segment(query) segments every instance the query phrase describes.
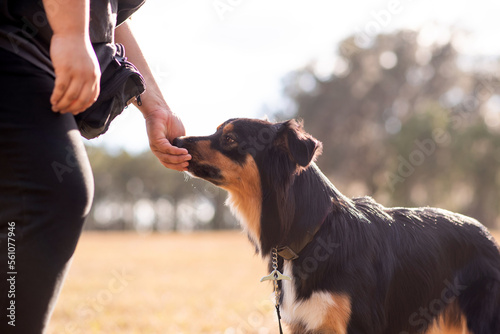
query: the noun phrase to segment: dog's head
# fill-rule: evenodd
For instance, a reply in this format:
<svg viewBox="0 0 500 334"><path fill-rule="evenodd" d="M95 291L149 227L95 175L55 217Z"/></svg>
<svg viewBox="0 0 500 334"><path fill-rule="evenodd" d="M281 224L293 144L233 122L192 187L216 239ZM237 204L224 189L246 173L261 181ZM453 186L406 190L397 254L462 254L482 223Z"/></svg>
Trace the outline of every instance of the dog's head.
<svg viewBox="0 0 500 334"><path fill-rule="evenodd" d="M228 120L217 127L216 132L210 136L194 137L180 137L175 139L173 145L187 149L192 158L189 163L188 171L193 175L206 180L228 191L230 195L228 201L233 212L237 214L247 229L252 240L258 245L260 239L262 206L263 202L270 200L277 201L276 205L280 207L283 212L278 214L277 219L285 219L288 200L287 189L293 181L294 177L306 169L321 151L321 143L302 130L302 124L294 120L278 123L272 123L261 120L236 118Z"/></svg>

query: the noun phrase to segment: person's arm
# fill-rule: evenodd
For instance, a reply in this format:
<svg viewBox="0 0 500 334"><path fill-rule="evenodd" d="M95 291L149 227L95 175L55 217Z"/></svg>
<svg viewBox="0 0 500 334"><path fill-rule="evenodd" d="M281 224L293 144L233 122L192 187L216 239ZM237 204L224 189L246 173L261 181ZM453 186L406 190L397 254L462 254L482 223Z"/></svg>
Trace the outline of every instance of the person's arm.
<svg viewBox="0 0 500 334"><path fill-rule="evenodd" d="M125 22L115 30L115 41L124 45L126 50L126 56L138 69L146 80L146 90L141 96L142 106L136 105L143 115L145 119L147 132L151 149L163 165L169 168L181 171L187 170L188 162L191 158L186 149L182 149L171 145L171 141L175 138L179 136L185 135L185 129L179 117L171 111L164 98L158 86L134 36L127 22Z"/></svg>
<svg viewBox="0 0 500 334"><path fill-rule="evenodd" d="M53 31L50 47L50 54L56 76L54 89L50 101L54 112L77 114L85 110L95 102L99 94L100 72L99 64L91 44L89 34L89 17L90 5L89 0L42 0L49 23Z"/></svg>

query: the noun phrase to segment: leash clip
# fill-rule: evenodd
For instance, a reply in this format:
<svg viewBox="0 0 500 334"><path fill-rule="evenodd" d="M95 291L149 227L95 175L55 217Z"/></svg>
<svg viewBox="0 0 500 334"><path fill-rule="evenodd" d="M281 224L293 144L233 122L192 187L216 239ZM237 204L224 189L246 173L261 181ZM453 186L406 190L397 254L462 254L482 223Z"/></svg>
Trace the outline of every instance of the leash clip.
<svg viewBox="0 0 500 334"><path fill-rule="evenodd" d="M279 328L279 334L283 334L281 323L280 306L280 296L281 292L278 286L278 280L292 280L289 276L282 274L278 269L278 251L276 247L272 249L272 265L273 271L268 275L261 278L260 282L266 281L268 280L273 281L273 288L275 296L275 306L278 320Z"/></svg>
<svg viewBox="0 0 500 334"><path fill-rule="evenodd" d="M263 282L269 280L275 281L282 280L290 280L292 279L288 276L283 274L279 271L276 269L274 269L270 274L265 276L261 278L260 282Z"/></svg>

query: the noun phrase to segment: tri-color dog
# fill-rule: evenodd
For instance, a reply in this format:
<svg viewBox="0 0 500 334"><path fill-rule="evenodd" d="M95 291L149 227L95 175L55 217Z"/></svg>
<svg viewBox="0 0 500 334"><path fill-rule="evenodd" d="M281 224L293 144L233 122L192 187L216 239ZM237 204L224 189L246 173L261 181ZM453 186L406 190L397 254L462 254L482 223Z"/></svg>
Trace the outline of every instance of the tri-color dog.
<svg viewBox="0 0 500 334"><path fill-rule="evenodd" d="M385 208L369 197L350 199L340 193L313 163L321 150L321 143L303 131L301 124L293 120L281 123L247 119L231 119L220 125L212 136L176 138L174 145L186 148L192 156L188 169L191 174L211 182L229 192L228 203L241 222L258 253L268 260L274 248L279 253L278 270L293 279L279 281L281 315L293 333L347 333L352 334L452 333L500 334L500 248L483 225L471 218L437 208Z"/></svg>

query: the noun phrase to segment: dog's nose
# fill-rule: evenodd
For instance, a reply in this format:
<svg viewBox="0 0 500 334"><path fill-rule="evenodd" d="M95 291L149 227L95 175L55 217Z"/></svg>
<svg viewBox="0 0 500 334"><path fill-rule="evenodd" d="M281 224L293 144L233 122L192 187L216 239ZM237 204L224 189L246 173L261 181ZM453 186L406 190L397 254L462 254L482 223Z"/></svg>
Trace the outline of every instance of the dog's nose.
<svg viewBox="0 0 500 334"><path fill-rule="evenodd" d="M173 140L172 144L177 147L182 148L184 143L184 139L181 137L177 137Z"/></svg>

